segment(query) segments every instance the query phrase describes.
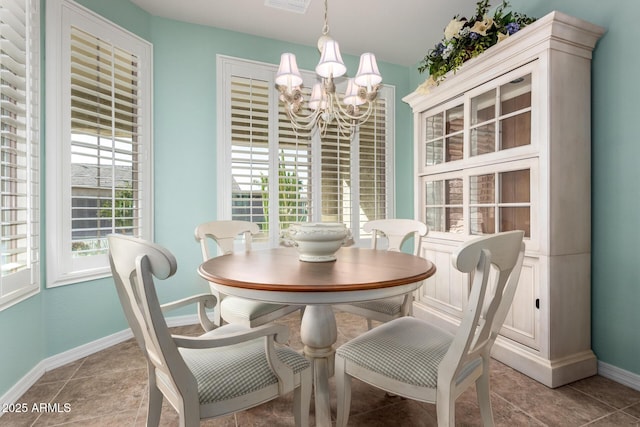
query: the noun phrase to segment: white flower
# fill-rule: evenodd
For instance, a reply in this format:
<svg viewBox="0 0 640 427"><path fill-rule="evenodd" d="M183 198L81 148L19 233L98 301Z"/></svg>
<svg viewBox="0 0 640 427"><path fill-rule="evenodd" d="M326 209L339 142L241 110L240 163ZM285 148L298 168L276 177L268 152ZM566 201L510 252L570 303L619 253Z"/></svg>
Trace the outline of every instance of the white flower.
<svg viewBox="0 0 640 427"><path fill-rule="evenodd" d="M453 50L454 49L453 44L447 44L441 55L443 59L447 59L451 54Z"/></svg>
<svg viewBox="0 0 640 427"><path fill-rule="evenodd" d="M471 29L470 31L479 34L483 36L486 36L486 31L487 31L489 27L484 22L478 21L477 21Z"/></svg>
<svg viewBox="0 0 640 427"><path fill-rule="evenodd" d="M444 36L445 36L445 40L449 40L457 36L459 32L462 28L464 24L464 21L460 21L456 19L452 19L445 29Z"/></svg>

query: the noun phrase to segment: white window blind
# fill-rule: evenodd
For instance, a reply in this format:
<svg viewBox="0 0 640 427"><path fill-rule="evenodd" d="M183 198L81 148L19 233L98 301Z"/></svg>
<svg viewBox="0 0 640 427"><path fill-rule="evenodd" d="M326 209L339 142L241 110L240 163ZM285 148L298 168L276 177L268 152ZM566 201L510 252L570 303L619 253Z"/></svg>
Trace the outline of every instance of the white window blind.
<svg viewBox="0 0 640 427"><path fill-rule="evenodd" d="M71 248L74 258L107 253L106 236L111 233L118 233L141 236L141 210L138 202L144 187L139 171L142 166L139 161L139 118L138 59L136 55L119 48L73 26L71 30L71 145L70 149L71 179Z"/></svg>
<svg viewBox="0 0 640 427"><path fill-rule="evenodd" d="M275 113L270 109L273 86L268 78L230 75L230 125L231 178L231 219L249 221L259 224L262 233L254 239L258 242L267 241L292 223L307 221L310 215L311 203L310 181L311 175L311 140L309 132L297 133L293 132L283 111L277 114L277 125L273 127ZM269 136L275 133L279 136L274 139Z"/></svg>
<svg viewBox="0 0 640 427"><path fill-rule="evenodd" d="M47 49L50 53L47 70L47 142L47 221L47 286L55 286L109 276L107 234L118 233L152 239L152 234L151 81L152 52L150 44L72 1L66 0L50 0L47 4Z"/></svg>
<svg viewBox="0 0 640 427"><path fill-rule="evenodd" d="M39 149L39 111L40 107L39 78L39 1L21 0L3 0L0 4L0 111L1 149L1 200L0 211L1 243L0 308L5 308L39 291Z"/></svg>
<svg viewBox="0 0 640 427"><path fill-rule="evenodd" d="M387 217L389 207L387 194L388 182L387 164L388 160L387 129L388 100L382 96L375 104L375 109L368 121L361 125L359 131L359 207L360 225L372 220L383 219Z"/></svg>
<svg viewBox="0 0 640 427"><path fill-rule="evenodd" d="M220 104L219 133L219 176L221 201L218 217L259 223L262 233L256 241L274 245L278 243L279 232L295 222L316 221L336 221L345 223L358 237L362 224L370 220L392 216L392 166L393 110L387 107L393 95L392 88L384 88L371 117L353 136L339 132L335 124L329 124L325 136L316 131L294 131L275 90L274 81L277 66L224 57L218 58ZM304 72L306 100L315 77L312 73Z"/></svg>
<svg viewBox="0 0 640 427"><path fill-rule="evenodd" d="M268 81L239 76L231 76L230 100L231 106L231 131L232 191L232 218L257 223L263 231L268 228L268 218L264 212L268 204L268 199L264 197L268 194L267 183L270 162L269 149L269 128Z"/></svg>
<svg viewBox="0 0 640 427"><path fill-rule="evenodd" d="M313 203L312 190L312 140L310 131L302 131L294 132L281 104L278 115L278 124L277 193L277 201L271 203L277 203L278 211L277 223L279 230L287 229L293 223L309 221L312 216ZM303 88L303 93L308 99L310 95L308 88Z"/></svg>
<svg viewBox="0 0 640 427"><path fill-rule="evenodd" d="M352 229L352 201L353 197L352 166L351 145L351 136L339 131L336 123L330 123L327 127L326 135L320 137L321 145L321 177L322 207L321 220L328 222L342 222Z"/></svg>

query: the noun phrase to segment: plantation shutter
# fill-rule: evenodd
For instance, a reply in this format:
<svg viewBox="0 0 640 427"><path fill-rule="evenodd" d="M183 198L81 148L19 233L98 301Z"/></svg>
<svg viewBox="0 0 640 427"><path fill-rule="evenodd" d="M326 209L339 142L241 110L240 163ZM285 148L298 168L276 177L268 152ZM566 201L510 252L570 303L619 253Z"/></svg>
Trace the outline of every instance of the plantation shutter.
<svg viewBox="0 0 640 427"><path fill-rule="evenodd" d="M231 138L231 152L232 174L231 186L232 202L231 213L232 219L252 222L258 224L263 232L268 231L268 183L270 159L269 150L269 93L271 89L269 81L253 78L233 75L230 80ZM256 237L256 240L263 240L269 237L267 233Z"/></svg>
<svg viewBox="0 0 640 427"><path fill-rule="evenodd" d="M280 230L284 230L294 223L311 221L312 213L312 168L311 164L312 158L312 132L308 130L294 130L289 119L285 113L283 104L279 102L278 131L278 222ZM308 100L310 96L310 87L303 87L303 97ZM308 110L302 114L311 114Z"/></svg>
<svg viewBox="0 0 640 427"><path fill-rule="evenodd" d="M139 124L140 102L138 85L139 61L135 54L126 51L75 27L71 27L71 171L71 247L73 258L105 254L107 250L106 236L111 233L120 233L135 236L141 236L142 213L139 201L144 195L141 168Z"/></svg>
<svg viewBox="0 0 640 427"><path fill-rule="evenodd" d="M352 161L351 154L351 139L349 134L340 131L334 122L327 125L326 134L321 136L321 185L322 197L321 220L327 222L340 222L352 228L352 200L353 192L351 176Z"/></svg>
<svg viewBox="0 0 640 427"><path fill-rule="evenodd" d="M270 105L271 93L273 85L271 80L245 76L231 75L230 80L231 150L232 175L231 186L231 211L232 219L258 223L262 233L253 240L277 242L279 230L287 228L291 223L308 220L310 205L311 149L310 132L293 132L288 119L280 107ZM277 123L277 130L271 129L272 123ZM270 142L271 133L275 136L274 141ZM272 117L276 111L278 117Z"/></svg>
<svg viewBox="0 0 640 427"><path fill-rule="evenodd" d="M368 221L386 218L393 215L393 132L395 94L392 87L382 87L369 120L360 124L358 132L341 131L335 121L329 122L324 133L317 129L303 130L294 128L278 95L274 80L276 66L220 56L218 60L220 101L219 108L220 148L218 162L221 201L218 213L219 218L241 220L257 223L262 233L254 238L262 247L278 245L280 232L296 222L322 221L343 223L353 231L356 242L362 235L361 226ZM303 71L302 98L308 100L317 76L311 72ZM345 84L338 85L337 92L341 98ZM312 112L304 109L299 115L310 116Z"/></svg>
<svg viewBox="0 0 640 427"><path fill-rule="evenodd" d="M372 220L383 219L387 217L387 189L388 185L387 178L387 119L386 98L380 98L376 101L374 110L368 120L359 126L359 175L360 225Z"/></svg>
<svg viewBox="0 0 640 427"><path fill-rule="evenodd" d="M39 154L39 48L39 1L17 0L3 0L0 6L0 98L1 162L1 204L0 208L1 242L0 307L4 307L39 290Z"/></svg>

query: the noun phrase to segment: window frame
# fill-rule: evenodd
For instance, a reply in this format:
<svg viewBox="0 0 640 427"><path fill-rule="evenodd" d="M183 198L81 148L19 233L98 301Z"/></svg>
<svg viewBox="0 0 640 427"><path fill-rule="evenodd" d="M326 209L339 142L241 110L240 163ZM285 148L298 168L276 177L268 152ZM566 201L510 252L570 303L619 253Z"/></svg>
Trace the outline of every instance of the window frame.
<svg viewBox="0 0 640 427"><path fill-rule="evenodd" d="M277 128L280 103L274 81L278 65L221 55L217 55L217 168L217 190L218 194L217 219L232 219L231 194L231 157L230 104L225 95L230 84L230 74L232 68L247 68L260 74L262 78L268 78L270 82L269 103L270 116L269 125L270 129L269 146L272 167L277 168L277 156L273 155L277 145L275 133ZM379 97L387 99L386 108L386 218L395 217L395 86L385 84L380 87ZM320 134L315 130L312 134L311 163L312 177L311 181L312 193L320 195L318 202L312 203L311 216L313 221L320 221L321 213L321 159ZM359 138L357 130L351 137L350 155L352 163L351 167L352 199L360 201L360 185ZM369 236L360 235L362 224L359 203L351 203L351 229L355 242L359 245L364 245L369 242ZM279 243L278 233L270 233L267 245L254 242L254 247L276 247ZM306 86L311 87L316 78L315 72L300 70ZM270 202L277 202L277 198L271 195ZM271 180L271 188L275 188L275 180ZM338 85L337 91L345 89Z"/></svg>
<svg viewBox="0 0 640 427"><path fill-rule="evenodd" d="M152 90L153 86L152 75L152 44L71 0L48 0L46 13L47 31L46 43L48 63L46 73L47 91L46 114L46 135L47 139L46 150L46 207L47 287L54 287L107 277L111 275L107 253L74 260L71 248L72 234L71 140L71 86L70 33L73 26L89 34L134 54L139 58L140 122L139 158L137 164L143 165L140 175L144 184L138 200L142 213L139 237L153 240L153 215Z"/></svg>
<svg viewBox="0 0 640 427"><path fill-rule="evenodd" d="M41 114L40 107L41 103L40 18L40 0L24 0L20 6L24 5L26 30L24 39L25 49L25 115L17 118L24 120L25 125L26 153L26 179L24 185L26 190L25 215L26 230L25 234L27 267L5 277L0 277L0 311L4 310L35 295L40 292L40 237L41 219L40 215L41 151ZM11 165L18 165L17 161Z"/></svg>

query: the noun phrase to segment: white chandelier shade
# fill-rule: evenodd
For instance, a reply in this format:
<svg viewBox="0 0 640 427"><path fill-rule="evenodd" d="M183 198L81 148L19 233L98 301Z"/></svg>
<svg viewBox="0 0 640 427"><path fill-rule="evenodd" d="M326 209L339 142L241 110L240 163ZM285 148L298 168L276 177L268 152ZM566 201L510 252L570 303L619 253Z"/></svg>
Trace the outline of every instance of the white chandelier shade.
<svg viewBox="0 0 640 427"><path fill-rule="evenodd" d="M283 53L281 56L281 60L277 74L276 73L275 83L280 86L285 86L290 89L294 87L302 86L303 79L299 71L295 55L291 53Z"/></svg>
<svg viewBox="0 0 640 427"><path fill-rule="evenodd" d="M332 77L335 78L343 76L346 73L347 69L343 61L341 56L338 42L332 39L327 39L323 46L320 60L315 70L318 75L324 78L328 78Z"/></svg>
<svg viewBox="0 0 640 427"><path fill-rule="evenodd" d="M379 84L383 81L379 71L374 53L363 53L360 58L359 66L355 80L356 85L369 88Z"/></svg>

